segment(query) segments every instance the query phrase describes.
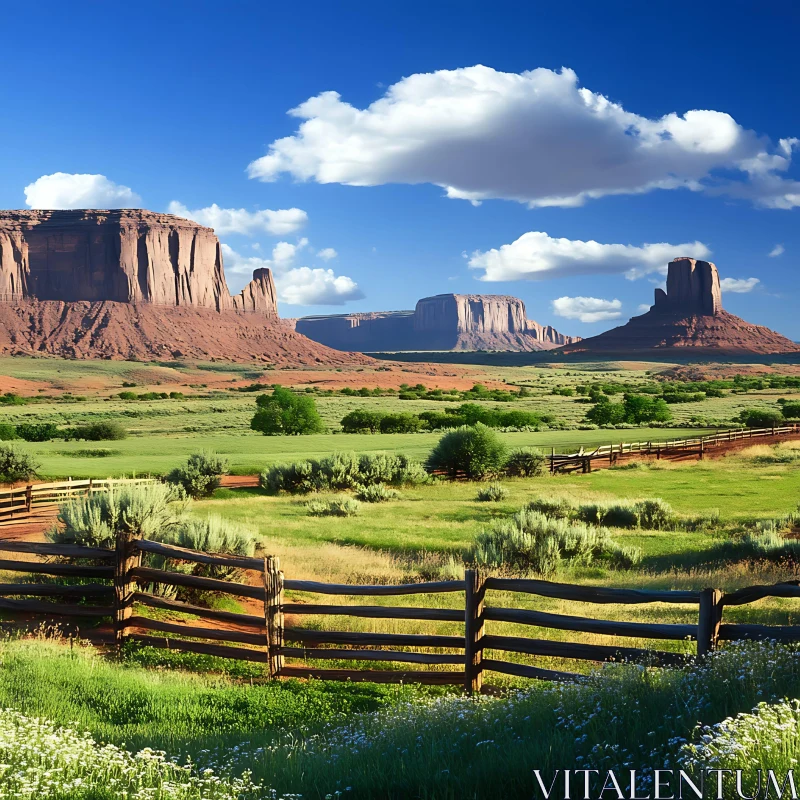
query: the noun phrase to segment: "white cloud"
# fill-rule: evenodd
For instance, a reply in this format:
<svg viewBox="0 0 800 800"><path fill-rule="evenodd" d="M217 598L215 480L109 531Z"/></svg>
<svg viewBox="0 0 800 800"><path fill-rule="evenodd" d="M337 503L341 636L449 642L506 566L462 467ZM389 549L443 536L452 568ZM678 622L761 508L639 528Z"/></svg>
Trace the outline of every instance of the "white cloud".
<svg viewBox="0 0 800 800"><path fill-rule="evenodd" d="M761 281L757 278L752 277L746 279L724 278L720 280L721 290L734 293L750 293Z"/></svg>
<svg viewBox="0 0 800 800"><path fill-rule="evenodd" d="M512 199L533 206L581 206L587 199L676 188L738 195L775 209L800 205L800 182L780 177L789 167L797 139L780 139L777 145L740 126L728 113L712 110L690 110L651 119L625 110L604 96L579 86L577 74L566 67L559 72L541 68L519 73L505 73L481 65L407 76L388 88L382 97L364 109L353 107L332 90L310 98L288 113L301 122L295 134L272 142L266 155L248 165L249 177L271 182L286 172L298 180L364 186L429 183L443 187L447 196L476 203L489 198Z"/></svg>
<svg viewBox="0 0 800 800"><path fill-rule="evenodd" d="M333 248L325 248L317 252L317 257L325 261L331 260L337 257L338 255L337 251Z"/></svg>
<svg viewBox="0 0 800 800"><path fill-rule="evenodd" d="M475 250L468 262L470 268L484 270L481 281L538 280L572 275L624 273L630 279L654 272L666 274L668 262L679 255L703 259L707 258L711 251L705 244L698 242L677 244L661 243L638 246L619 244L602 244L592 240L586 241L554 238L543 232L527 232L512 243L483 252Z"/></svg>
<svg viewBox="0 0 800 800"><path fill-rule="evenodd" d="M611 300L589 297L573 297L563 296L552 301L553 311L558 316L570 319L576 319L582 322L587 323L616 319L621 316L621 302L617 299Z"/></svg>
<svg viewBox="0 0 800 800"><path fill-rule="evenodd" d="M290 305L342 305L346 302L364 297L356 282L346 276L336 276L332 269L312 269L305 266L288 271L276 281L279 299Z"/></svg>
<svg viewBox="0 0 800 800"><path fill-rule="evenodd" d="M240 234L250 236L265 233L278 236L293 233L301 229L309 220L306 212L297 208L274 210L262 210L250 212L245 209L221 208L216 204L203 208L191 210L178 201L171 201L168 207L168 213L189 219L214 229L217 235Z"/></svg>
<svg viewBox="0 0 800 800"><path fill-rule="evenodd" d="M250 275L256 269L267 268L272 269L279 300L292 305L342 305L347 301L359 299L364 297L356 282L347 276L338 276L330 269L312 269L308 267L293 267L298 252L308 245L307 239L302 239L295 245L285 242L279 242L273 249L271 259L252 256L243 256L226 244L221 245L223 253L226 273Z"/></svg>
<svg viewBox="0 0 800 800"><path fill-rule="evenodd" d="M58 172L53 174L42 176L24 188L26 203L32 209L82 209L91 208L108 209L142 207L141 197L126 186L117 184L100 174L73 174Z"/></svg>
<svg viewBox="0 0 800 800"><path fill-rule="evenodd" d="M780 244L776 244L768 254L769 257L778 257L782 255L785 251L784 245Z"/></svg>
<svg viewBox="0 0 800 800"><path fill-rule="evenodd" d="M649 304L644 303L639 305L637 309L637 310L639 314L643 314L648 312L649 311L651 307Z"/></svg>

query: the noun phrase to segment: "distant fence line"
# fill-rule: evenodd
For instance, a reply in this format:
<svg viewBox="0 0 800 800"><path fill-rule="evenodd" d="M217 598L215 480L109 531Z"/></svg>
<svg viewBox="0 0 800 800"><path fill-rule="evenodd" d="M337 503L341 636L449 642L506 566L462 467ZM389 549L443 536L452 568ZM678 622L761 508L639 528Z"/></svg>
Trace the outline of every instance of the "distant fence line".
<svg viewBox="0 0 800 800"><path fill-rule="evenodd" d="M551 474L562 472L591 472L593 462L607 462L611 466L624 455L654 456L658 459L665 457L695 456L701 460L707 450L733 442L768 437L795 435L800 434L800 423L788 423L782 426L763 428L732 429L698 437L670 440L658 442L635 442L603 445L589 451L582 447L576 452L568 454L556 454L554 447L547 458Z"/></svg>
<svg viewBox="0 0 800 800"><path fill-rule="evenodd" d="M120 647L127 639L153 647L263 663L270 678L290 677L461 685L468 694L481 691L485 672L558 681L581 681L585 676L489 657L487 653L511 653L586 661L633 660L661 667L686 663L692 655L644 648L570 642L487 633L487 622L506 622L553 630L659 640L692 640L699 657L716 649L720 641L769 639L785 642L800 641L800 626L722 623L724 606L743 605L767 597L800 599L800 582L750 587L727 594L718 589L657 591L575 585L540 580L488 577L468 568L464 579L399 585L352 585L285 579L277 558L251 558L200 552L156 542L119 536L114 550L70 545L0 541L0 552L46 557L49 561L0 559L0 570L50 577L49 583L0 583L0 609L10 615L51 615L80 628L110 618L114 626L94 629L88 639ZM697 623L685 624L608 620L491 605L487 596L494 591L521 593L542 597L596 604L625 604L675 603L697 605ZM463 635L440 635L312 629L285 623L286 615L294 619L309 615L397 620L440 621L463 624ZM327 595L384 597L417 594L463 593L463 605L458 608L323 604L286 601L287 590ZM257 601L261 610L256 614L216 610L167 598L155 592L154 585L193 588ZM190 575L141 565L145 553L185 562L230 567L249 572L251 583ZM287 662L307 659L404 663L457 669L425 670L329 669ZM143 613L148 607L214 622L213 628L148 617ZM91 581L83 584L68 583L74 579Z"/></svg>
<svg viewBox="0 0 800 800"><path fill-rule="evenodd" d="M114 486L153 483L155 479L149 478L130 479L103 479L70 480L57 482L33 484L7 489L0 489L0 525L50 515L64 502L79 497L89 496L99 492L105 492Z"/></svg>

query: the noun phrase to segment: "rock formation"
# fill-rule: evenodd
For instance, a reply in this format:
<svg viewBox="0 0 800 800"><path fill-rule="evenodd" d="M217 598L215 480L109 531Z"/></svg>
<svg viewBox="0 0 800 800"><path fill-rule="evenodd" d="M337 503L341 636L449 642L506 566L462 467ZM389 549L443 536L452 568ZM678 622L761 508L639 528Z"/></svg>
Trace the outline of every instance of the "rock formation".
<svg viewBox="0 0 800 800"><path fill-rule="evenodd" d="M252 281L237 295L231 296L226 284L221 247L213 230L179 217L140 210L0 211L0 353L40 352L70 357L143 358L181 357L241 360L260 359L277 365L368 362L364 357L328 350L279 323L274 281L268 269L255 270Z"/></svg>
<svg viewBox="0 0 800 800"><path fill-rule="evenodd" d="M294 321L296 330L312 339L337 349L373 352L384 351L508 350L519 351L533 351L549 349L580 340L576 337L565 336L552 328L527 319L525 305L520 299L508 296L443 294L418 300L415 311L380 312L308 317Z"/></svg>
<svg viewBox="0 0 800 800"><path fill-rule="evenodd" d="M614 356L655 354L671 348L688 350L697 355L771 354L800 352L800 346L780 334L765 327L749 323L722 308L721 290L717 268L713 263L682 257L669 262L666 293L658 287L655 291L655 303L646 314L634 317L624 325L578 343L565 346L561 352L572 354Z"/></svg>

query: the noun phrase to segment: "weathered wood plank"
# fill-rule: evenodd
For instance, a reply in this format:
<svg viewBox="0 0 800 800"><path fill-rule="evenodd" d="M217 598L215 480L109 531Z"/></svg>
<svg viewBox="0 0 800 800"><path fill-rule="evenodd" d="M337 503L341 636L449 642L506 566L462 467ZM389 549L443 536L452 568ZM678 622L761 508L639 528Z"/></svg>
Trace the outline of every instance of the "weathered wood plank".
<svg viewBox="0 0 800 800"><path fill-rule="evenodd" d="M194 616L250 627L264 629L265 625L263 617L249 614L216 610L177 601L170 600L146 593L136 592L133 596L134 603L140 603L146 606L181 613L190 614Z"/></svg>
<svg viewBox="0 0 800 800"><path fill-rule="evenodd" d="M445 581L409 584L385 585L364 585L332 584L303 580L288 580L284 581L284 590L305 591L321 594L340 595L361 595L384 596L450 592L464 591L464 581Z"/></svg>
<svg viewBox="0 0 800 800"><path fill-rule="evenodd" d="M320 605L293 603L285 603L283 609L285 614L326 615L351 616L371 618L445 621L464 622L464 610L403 607L330 605Z"/></svg>
<svg viewBox="0 0 800 800"><path fill-rule="evenodd" d="M513 609L486 608L484 613L485 619L531 625L547 628L620 636L629 636L641 638L678 640L697 639L697 625L678 624L638 623L602 620L534 611Z"/></svg>
<svg viewBox="0 0 800 800"><path fill-rule="evenodd" d="M220 592L237 596L259 599L263 597L263 588L216 579L195 576L144 567L137 567L131 571L131 576L140 583L157 583L201 589Z"/></svg>
<svg viewBox="0 0 800 800"><path fill-rule="evenodd" d="M582 682L586 680L586 676L578 674L545 669L491 659L483 659L483 669L521 677L560 682Z"/></svg>
<svg viewBox="0 0 800 800"><path fill-rule="evenodd" d="M281 647L279 653L285 657L309 659L326 659L372 661L382 661L406 663L415 663L431 665L448 664L456 665L465 663L462 655L456 655L421 653L398 651L333 649L319 648Z"/></svg>
<svg viewBox="0 0 800 800"><path fill-rule="evenodd" d="M20 613L28 613L75 617L100 617L113 616L114 610L113 606L94 606L72 605L55 602L46 602L34 600L27 600L0 598L0 609Z"/></svg>
<svg viewBox="0 0 800 800"><path fill-rule="evenodd" d="M259 572L263 572L263 559L234 556L212 553L204 553L173 545L145 540L138 540L134 543L141 552L153 553L167 557L181 560L207 564L254 570Z"/></svg>
<svg viewBox="0 0 800 800"><path fill-rule="evenodd" d="M177 650L183 652L189 652L219 657L250 661L261 663L266 663L268 659L267 652L225 645L218 645L178 639L166 638L134 633L129 633L129 638L145 645L163 649Z"/></svg>
<svg viewBox="0 0 800 800"><path fill-rule="evenodd" d="M208 639L227 642L260 646L264 644L264 635L226 629L212 628L204 628L178 623L172 623L139 616L132 616L125 621L125 629L138 628L188 637Z"/></svg>
<svg viewBox="0 0 800 800"><path fill-rule="evenodd" d="M62 576L90 578L114 578L114 570L113 566L83 566L67 564L48 564L32 561L22 561L0 560L0 570Z"/></svg>
<svg viewBox="0 0 800 800"><path fill-rule="evenodd" d="M789 642L800 641L800 626L782 626L736 623L722 623L719 628L719 640L773 640L781 642Z"/></svg>
<svg viewBox="0 0 800 800"><path fill-rule="evenodd" d="M16 541L8 540L1 540L0 545L0 551L12 552L50 556L57 556L93 559L102 559L111 560L116 555L112 549L86 547L79 545Z"/></svg>
<svg viewBox="0 0 800 800"><path fill-rule="evenodd" d="M721 602L723 606L731 606L747 604L767 597L794 598L800 599L800 582L793 581L769 585L756 585L740 589L723 595Z"/></svg>
<svg viewBox="0 0 800 800"><path fill-rule="evenodd" d="M454 636L445 636L418 634L401 634L337 631L318 631L309 629L292 627L284 629L284 637L286 641L314 644L370 645L381 646L408 647L449 648L464 649L464 637Z"/></svg>
<svg viewBox="0 0 800 800"><path fill-rule="evenodd" d="M602 604L608 603L621 604L640 604L657 602L672 603L699 603L700 591L653 591L584 586L529 579L514 579L490 577L485 581L486 589L528 593L546 597Z"/></svg>
<svg viewBox="0 0 800 800"><path fill-rule="evenodd" d="M300 666L284 666L279 677L284 678L314 678L322 680L386 683L415 683L431 685L461 685L464 680L464 671L392 671L329 669Z"/></svg>
<svg viewBox="0 0 800 800"><path fill-rule="evenodd" d="M58 597L113 598L114 590L111 585L93 584L74 585L62 584L7 583L9 584L0 584L0 596L21 595L47 597Z"/></svg>

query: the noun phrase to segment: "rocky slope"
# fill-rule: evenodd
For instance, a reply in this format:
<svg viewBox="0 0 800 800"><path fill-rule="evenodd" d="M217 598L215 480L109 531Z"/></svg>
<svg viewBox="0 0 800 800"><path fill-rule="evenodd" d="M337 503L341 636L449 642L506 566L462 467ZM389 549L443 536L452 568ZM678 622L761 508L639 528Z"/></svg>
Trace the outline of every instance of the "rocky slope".
<svg viewBox="0 0 800 800"><path fill-rule="evenodd" d="M255 270L252 281L238 295L231 296L226 283L221 248L213 230L181 218L142 210L32 211L0 211L0 353L41 352L70 357L141 358L165 357L220 358L235 360L258 359L277 364L365 363L365 357L333 351L303 337L279 322L273 277L268 269Z"/></svg>
<svg viewBox="0 0 800 800"><path fill-rule="evenodd" d="M552 328L527 319L524 303L520 299L508 296L443 294L418 300L414 311L382 312L306 317L294 321L296 330L312 339L337 349L367 351L393 351L496 350L535 351L548 349L579 341L578 337L565 336Z"/></svg>
<svg viewBox="0 0 800 800"><path fill-rule="evenodd" d="M720 284L717 268L713 263L679 257L668 264L667 292L656 288L654 305L644 314L633 318L624 325L563 348L564 354L615 355L655 353L674 348L699 354L703 352L711 355L764 354L800 352L800 346L771 329L749 323L723 309Z"/></svg>

